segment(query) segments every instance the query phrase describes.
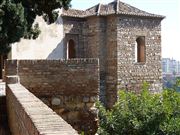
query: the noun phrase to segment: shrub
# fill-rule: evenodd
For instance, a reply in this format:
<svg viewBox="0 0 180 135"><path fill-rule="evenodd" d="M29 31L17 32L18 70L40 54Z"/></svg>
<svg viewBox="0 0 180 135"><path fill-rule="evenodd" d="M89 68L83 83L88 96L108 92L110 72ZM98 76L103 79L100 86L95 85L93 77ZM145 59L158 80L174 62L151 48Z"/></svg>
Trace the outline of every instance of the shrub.
<svg viewBox="0 0 180 135"><path fill-rule="evenodd" d="M145 88L139 95L135 94L131 92L121 91L119 91L119 98L117 102L111 110L107 110L99 103L97 103L97 107L99 110L99 120L100 118L98 133L100 135L180 135L180 93L179 93L174 90L164 90L162 93L158 94L152 94Z"/></svg>

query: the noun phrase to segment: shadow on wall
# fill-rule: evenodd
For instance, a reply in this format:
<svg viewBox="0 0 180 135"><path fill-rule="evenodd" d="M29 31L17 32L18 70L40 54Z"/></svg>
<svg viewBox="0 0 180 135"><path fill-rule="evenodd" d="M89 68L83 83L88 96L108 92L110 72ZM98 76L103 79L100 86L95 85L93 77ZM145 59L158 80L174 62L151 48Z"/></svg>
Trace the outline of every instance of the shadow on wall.
<svg viewBox="0 0 180 135"><path fill-rule="evenodd" d="M53 49L54 50L50 53L46 59L52 60L55 59L55 60L64 58L64 51L63 53L64 47L64 39L63 37L60 43L59 41L59 44L55 47L57 48ZM63 25L63 21L62 18L59 17L55 23L55 24L59 25L59 24Z"/></svg>
<svg viewBox="0 0 180 135"><path fill-rule="evenodd" d="M64 55L63 51L64 49L64 45L63 47L64 43L64 37L54 50L50 53L46 59L51 60L55 59L54 60L65 58L64 57L63 55Z"/></svg>

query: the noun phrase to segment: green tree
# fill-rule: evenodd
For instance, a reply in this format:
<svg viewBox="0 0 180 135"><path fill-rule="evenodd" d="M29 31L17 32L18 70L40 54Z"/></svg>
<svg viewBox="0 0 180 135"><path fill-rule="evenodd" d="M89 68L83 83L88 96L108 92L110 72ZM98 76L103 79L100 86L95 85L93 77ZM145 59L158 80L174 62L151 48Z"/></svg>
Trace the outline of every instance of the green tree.
<svg viewBox="0 0 180 135"><path fill-rule="evenodd" d="M48 22L49 23L53 23L57 18L58 12L54 9L63 8L67 9L70 5L71 0L0 0L0 55L2 55L7 54L10 50L10 44L19 41L21 37L28 38L33 38L33 39L37 38L40 32L37 24L33 26L34 21L37 15L42 16L43 16L44 20Z"/></svg>
<svg viewBox="0 0 180 135"><path fill-rule="evenodd" d="M119 98L117 102L111 110L107 110L99 103L98 102L97 106L99 110L100 126L97 132L101 135L180 135L180 93L179 93L174 90L164 90L162 93L158 94L152 94L147 90L144 89L138 96L137 94L130 92L120 91L119 94Z"/></svg>

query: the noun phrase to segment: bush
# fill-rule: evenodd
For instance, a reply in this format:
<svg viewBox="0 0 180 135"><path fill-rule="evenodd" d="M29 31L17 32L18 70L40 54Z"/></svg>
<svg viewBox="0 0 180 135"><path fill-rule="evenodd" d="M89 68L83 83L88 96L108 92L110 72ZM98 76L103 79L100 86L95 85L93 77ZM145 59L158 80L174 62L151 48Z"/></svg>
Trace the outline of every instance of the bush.
<svg viewBox="0 0 180 135"><path fill-rule="evenodd" d="M117 102L111 110L107 110L99 103L97 103L97 107L99 110L99 115L100 123L99 121L100 126L98 130L98 134L101 135L180 135L180 93L177 92L172 90L164 90L162 93L158 94L151 94L148 90L144 89L139 95L135 94L131 92L121 91L119 91L119 98Z"/></svg>

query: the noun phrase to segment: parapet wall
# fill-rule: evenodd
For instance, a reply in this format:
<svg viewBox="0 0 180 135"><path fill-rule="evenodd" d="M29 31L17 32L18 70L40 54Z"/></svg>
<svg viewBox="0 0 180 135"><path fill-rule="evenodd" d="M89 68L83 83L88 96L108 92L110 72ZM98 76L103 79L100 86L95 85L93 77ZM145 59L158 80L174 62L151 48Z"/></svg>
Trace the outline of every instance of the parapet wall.
<svg viewBox="0 0 180 135"><path fill-rule="evenodd" d="M96 59L76 59L72 60L8 60L7 63L6 71L6 75L18 75L20 79L20 83L33 93L38 96L44 96L61 94L62 95L76 95L80 96L81 95L83 96L88 95L97 96L99 93L99 88L98 90L99 84L99 73L98 75L99 69L98 60Z"/></svg>
<svg viewBox="0 0 180 135"><path fill-rule="evenodd" d="M11 130L12 135L59 135L63 134L72 135L78 135L76 131L60 117L54 112L46 105L20 84L8 84L6 90L6 95L9 121L9 125Z"/></svg>
<svg viewBox="0 0 180 135"><path fill-rule="evenodd" d="M6 76L18 75L21 84L43 101L47 105L51 108L65 120L72 125L75 129L79 131L79 132L84 131L91 134L95 133L97 128L97 114L96 110L94 106L96 101L98 100L99 90L99 63L97 59L74 59L70 60L8 60L6 66Z"/></svg>

